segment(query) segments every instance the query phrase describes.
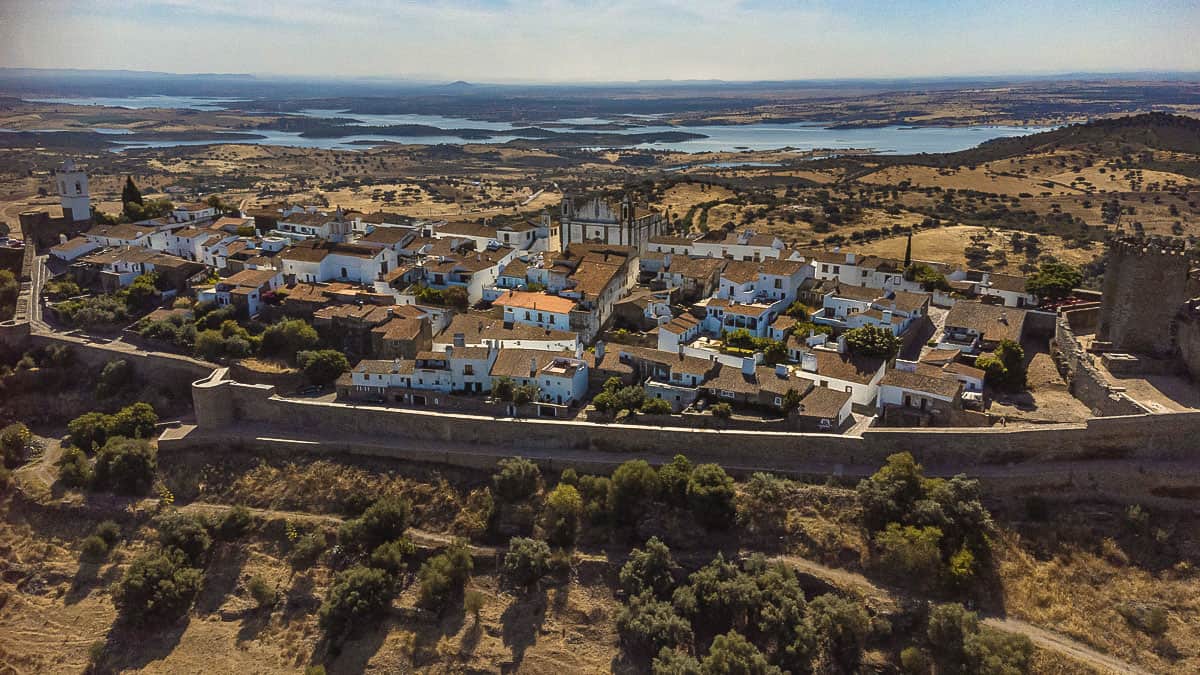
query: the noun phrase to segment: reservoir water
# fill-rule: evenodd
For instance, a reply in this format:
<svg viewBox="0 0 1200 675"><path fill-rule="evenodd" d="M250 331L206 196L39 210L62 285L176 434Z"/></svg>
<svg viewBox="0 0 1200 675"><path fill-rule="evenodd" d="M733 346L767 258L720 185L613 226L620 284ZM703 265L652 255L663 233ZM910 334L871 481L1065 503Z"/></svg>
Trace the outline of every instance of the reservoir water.
<svg viewBox="0 0 1200 675"><path fill-rule="evenodd" d="M635 147L690 153L791 149L799 151L820 150L870 149L883 154L943 153L968 149L993 138L1019 136L1045 131L1047 127L993 126L933 127L892 126L867 128L831 128L818 123L764 123L722 126L674 126L658 124L652 118L628 116L613 118L574 118L541 123L559 125L620 124L626 128L606 133L636 133L682 131L704 134L705 138L674 142L647 143ZM359 114L330 109L300 110L301 115L317 118L349 117L361 126L378 126L416 124L448 129L467 128L493 131L499 134L483 140L467 140L448 135L392 137L369 133L338 138L304 138L297 132L245 130L262 138L209 141L167 141L133 142L113 147L115 151L143 147L168 147L222 143L242 143L328 149L361 149L387 143L434 145L439 144L489 144L509 142L517 137L502 132L537 124L493 122L435 115L399 115ZM119 98L27 99L32 101L104 106L118 106L137 109L153 107L204 110L222 110L218 102L230 100L192 97L152 96ZM571 132L569 128L554 126L554 131Z"/></svg>

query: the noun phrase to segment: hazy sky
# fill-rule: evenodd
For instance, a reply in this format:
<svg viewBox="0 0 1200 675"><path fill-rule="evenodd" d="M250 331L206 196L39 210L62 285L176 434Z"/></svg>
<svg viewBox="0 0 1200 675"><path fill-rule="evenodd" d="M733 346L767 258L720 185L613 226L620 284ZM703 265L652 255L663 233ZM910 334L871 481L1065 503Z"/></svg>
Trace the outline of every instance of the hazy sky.
<svg viewBox="0 0 1200 675"><path fill-rule="evenodd" d="M261 74L383 76L484 81L547 80L727 79L732 80L1049 73L1154 70L1200 70L1200 0L1014 0L1010 2L849 0L810 1L760 0L485 0L320 2L316 0L0 0L0 65Z"/></svg>

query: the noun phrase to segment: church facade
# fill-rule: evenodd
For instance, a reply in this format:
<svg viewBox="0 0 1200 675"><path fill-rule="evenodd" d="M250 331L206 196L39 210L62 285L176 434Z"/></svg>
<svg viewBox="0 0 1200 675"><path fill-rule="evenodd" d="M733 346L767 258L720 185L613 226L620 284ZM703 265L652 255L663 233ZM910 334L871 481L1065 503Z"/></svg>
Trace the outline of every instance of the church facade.
<svg viewBox="0 0 1200 675"><path fill-rule="evenodd" d="M565 193L561 206L561 250L574 243L598 243L631 247L640 252L644 250L648 239L665 232L668 224L660 213L639 206L627 195L619 201L596 197L574 197Z"/></svg>

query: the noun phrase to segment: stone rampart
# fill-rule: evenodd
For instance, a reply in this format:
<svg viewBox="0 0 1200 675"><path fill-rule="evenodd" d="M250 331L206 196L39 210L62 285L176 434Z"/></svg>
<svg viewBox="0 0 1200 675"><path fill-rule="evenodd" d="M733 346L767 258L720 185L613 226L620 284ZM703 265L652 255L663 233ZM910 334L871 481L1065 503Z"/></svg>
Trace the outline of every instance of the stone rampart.
<svg viewBox="0 0 1200 675"><path fill-rule="evenodd" d="M1078 336L1089 334L1095 330L1100 321L1101 311L1097 306L1065 311L1057 319L1052 347L1054 358L1072 394L1091 409L1095 415L1103 417L1140 414L1149 412L1124 393L1113 388L1100 371L1094 356L1084 348Z"/></svg>
<svg viewBox="0 0 1200 675"><path fill-rule="evenodd" d="M1200 431L1200 412L1165 415L1144 414L1092 419L1085 424L1050 425L1032 428L869 429L859 436L731 430L681 429L632 425L607 425L575 421L499 418L283 398L271 386L242 384L225 379L224 368L193 385L197 423L204 434L235 434L244 427L248 443L256 436L320 438L318 447L360 454L456 463L455 454L478 456L469 449L474 446L493 450L477 454L494 458L495 449L581 462L618 463L632 456L665 461L680 452L697 461L802 473L816 466L878 465L893 452L910 451L930 467L947 466L962 467L1036 461L1094 460L1100 458L1171 459L1191 458L1195 451L1193 440Z"/></svg>
<svg viewBox="0 0 1200 675"><path fill-rule="evenodd" d="M183 391L185 396L188 385L211 374L216 366L210 363L184 356L159 352L136 351L115 347L108 344L91 342L82 338L54 333L34 332L27 341L31 347L48 346L68 346L73 350L79 363L85 368L98 370L113 359L124 359L132 365L136 377L142 381L158 384L175 391Z"/></svg>

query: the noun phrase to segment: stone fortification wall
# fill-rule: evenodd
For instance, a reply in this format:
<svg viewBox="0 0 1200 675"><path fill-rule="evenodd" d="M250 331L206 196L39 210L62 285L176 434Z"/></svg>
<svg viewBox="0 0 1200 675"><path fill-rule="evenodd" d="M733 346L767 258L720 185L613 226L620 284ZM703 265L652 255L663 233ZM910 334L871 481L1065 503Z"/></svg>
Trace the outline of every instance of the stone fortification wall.
<svg viewBox="0 0 1200 675"><path fill-rule="evenodd" d="M1098 306L1065 311L1057 320L1052 347L1054 358L1068 385L1071 393L1091 409L1096 416L1136 415L1149 412L1139 404L1121 391L1114 389L1100 371L1094 355L1086 351L1080 341L1079 336L1089 334L1094 331L1100 321L1101 310Z"/></svg>
<svg viewBox="0 0 1200 675"><path fill-rule="evenodd" d="M68 346L74 351L76 358L83 368L98 370L113 359L124 359L132 365L136 377L143 381L157 384L174 391L182 392L185 396L187 388L192 382L209 376L217 366L184 356L157 352L133 351L101 343L93 343L81 338L53 333L33 333L28 340L29 346Z"/></svg>
<svg viewBox="0 0 1200 675"><path fill-rule="evenodd" d="M1103 458L1186 458L1195 454L1193 439L1200 430L1200 413L1161 415L1145 414L1089 420L1086 424L1004 429L869 429L860 437L832 435L668 428L530 419L495 418L290 399L276 396L272 386L243 384L225 380L223 370L193 386L197 423L204 434L232 434L253 442L281 445L270 436L314 439L283 446L455 463L457 455L495 458L494 450L552 458L562 462L618 463L632 456L667 462L674 453L685 453L695 461L799 473L822 467L877 465L894 452L911 451L926 465L959 467L1029 461L1063 461ZM472 452L471 447L487 448L492 452Z"/></svg>

